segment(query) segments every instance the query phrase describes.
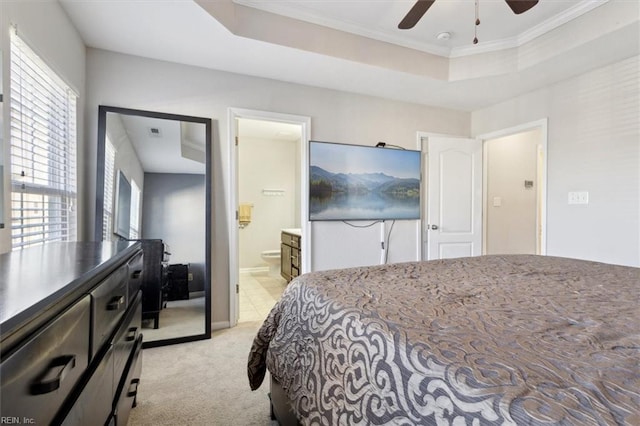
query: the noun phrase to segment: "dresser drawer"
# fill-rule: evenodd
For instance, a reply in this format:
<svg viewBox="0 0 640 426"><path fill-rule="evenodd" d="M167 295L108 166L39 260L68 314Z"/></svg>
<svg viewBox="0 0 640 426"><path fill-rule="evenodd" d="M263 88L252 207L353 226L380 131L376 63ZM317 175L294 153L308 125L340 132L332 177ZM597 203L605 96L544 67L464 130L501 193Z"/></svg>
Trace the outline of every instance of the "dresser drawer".
<svg viewBox="0 0 640 426"><path fill-rule="evenodd" d="M97 366L91 373L91 377L79 396L61 423L56 419L55 424L59 424L68 426L104 425L111 414L114 383L113 369L114 359L113 347L109 347Z"/></svg>
<svg viewBox="0 0 640 426"><path fill-rule="evenodd" d="M290 245L295 248L300 248L300 237L298 236L292 236L294 235L290 236Z"/></svg>
<svg viewBox="0 0 640 426"><path fill-rule="evenodd" d="M132 302L129 310L114 338L113 344L114 350L114 377L120 378L124 372L126 364L132 352L136 342L141 333L142 306L141 303L141 292L137 292Z"/></svg>
<svg viewBox="0 0 640 426"><path fill-rule="evenodd" d="M143 252L141 251L131 259L127 263L128 291L128 299L130 304L133 299L134 295L140 290L142 284L143 278Z"/></svg>
<svg viewBox="0 0 640 426"><path fill-rule="evenodd" d="M52 420L88 366L90 325L90 297L85 296L50 322L36 335L4 361L0 367L2 416L24 418L35 424L49 424Z"/></svg>
<svg viewBox="0 0 640 426"><path fill-rule="evenodd" d="M114 408L117 426L123 426L127 424L131 408L135 406L141 374L142 364L142 335L140 335L135 343L135 347L131 355L127 364L126 377L124 377L119 386L114 403Z"/></svg>
<svg viewBox="0 0 640 426"><path fill-rule="evenodd" d="M91 357L95 356L100 347L110 338L115 329L117 324L124 314L127 308L128 288L127 270L127 265L124 265L112 273L91 292L92 329L91 348Z"/></svg>

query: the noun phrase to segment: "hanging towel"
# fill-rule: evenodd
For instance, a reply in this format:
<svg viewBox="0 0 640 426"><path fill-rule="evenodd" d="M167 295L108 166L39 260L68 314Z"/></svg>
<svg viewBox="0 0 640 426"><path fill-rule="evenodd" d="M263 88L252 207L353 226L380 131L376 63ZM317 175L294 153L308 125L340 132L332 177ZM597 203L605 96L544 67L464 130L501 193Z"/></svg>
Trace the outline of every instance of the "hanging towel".
<svg viewBox="0 0 640 426"><path fill-rule="evenodd" d="M247 224L247 223L251 222L252 206L251 204L245 203L240 203L239 208L239 222Z"/></svg>

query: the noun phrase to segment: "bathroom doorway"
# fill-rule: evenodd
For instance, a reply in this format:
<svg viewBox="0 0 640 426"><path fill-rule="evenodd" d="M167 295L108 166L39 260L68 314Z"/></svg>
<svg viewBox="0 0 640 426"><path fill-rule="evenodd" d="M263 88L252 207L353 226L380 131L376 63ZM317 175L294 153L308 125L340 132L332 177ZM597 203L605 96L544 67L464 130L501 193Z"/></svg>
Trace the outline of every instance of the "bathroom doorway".
<svg viewBox="0 0 640 426"><path fill-rule="evenodd" d="M237 140L237 163L238 245L239 289L237 295L239 302L238 322L259 321L264 320L275 303L280 297L287 283L280 273L280 235L282 229L301 229L301 142L303 135L302 125L298 124L250 118L236 118Z"/></svg>

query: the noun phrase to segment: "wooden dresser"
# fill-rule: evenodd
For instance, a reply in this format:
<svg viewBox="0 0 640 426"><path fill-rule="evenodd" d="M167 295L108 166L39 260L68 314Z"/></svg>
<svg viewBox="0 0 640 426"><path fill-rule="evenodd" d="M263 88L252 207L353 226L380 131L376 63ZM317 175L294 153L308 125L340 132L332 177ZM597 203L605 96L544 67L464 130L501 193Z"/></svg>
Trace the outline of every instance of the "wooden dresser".
<svg viewBox="0 0 640 426"><path fill-rule="evenodd" d="M289 282L300 274L301 256L301 236L298 230L282 230L281 235L281 276L288 282Z"/></svg>
<svg viewBox="0 0 640 426"><path fill-rule="evenodd" d="M0 328L1 332L0 397L0 415L5 423L49 425L125 425L135 400L141 371L141 283L143 267L143 255L140 242L105 243L52 243L0 255Z"/></svg>

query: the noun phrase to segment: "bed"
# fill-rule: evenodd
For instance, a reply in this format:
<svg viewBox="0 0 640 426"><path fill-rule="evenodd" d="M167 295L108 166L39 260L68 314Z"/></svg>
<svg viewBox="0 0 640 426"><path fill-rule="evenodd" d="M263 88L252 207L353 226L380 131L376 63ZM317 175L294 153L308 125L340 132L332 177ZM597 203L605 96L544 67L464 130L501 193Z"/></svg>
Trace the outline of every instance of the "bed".
<svg viewBox="0 0 640 426"><path fill-rule="evenodd" d="M527 255L508 255L404 263L308 273L291 282L260 328L249 353L248 372L251 389L258 389L269 370L272 383L271 395L288 402L275 410L281 414L289 411L295 423L306 425L368 425L375 424L408 425L640 425L640 269L558 257Z"/></svg>

